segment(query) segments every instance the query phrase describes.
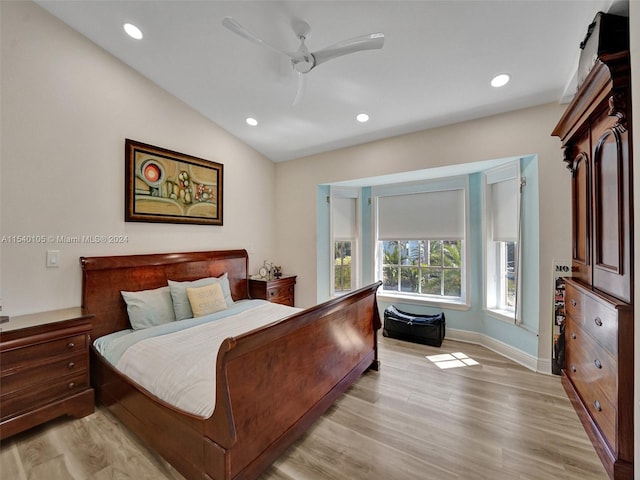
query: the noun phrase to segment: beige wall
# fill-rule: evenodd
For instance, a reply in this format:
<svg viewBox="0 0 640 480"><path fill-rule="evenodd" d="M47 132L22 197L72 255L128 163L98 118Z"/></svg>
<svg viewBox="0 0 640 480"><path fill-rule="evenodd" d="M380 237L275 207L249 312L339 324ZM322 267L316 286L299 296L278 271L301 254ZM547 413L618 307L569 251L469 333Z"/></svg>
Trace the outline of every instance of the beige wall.
<svg viewBox="0 0 640 480"><path fill-rule="evenodd" d="M570 259L570 232L568 220L570 213L570 175L562 161L560 140L549 135L565 109L557 103L543 106L392 138L297 160L277 164L277 254L287 266L287 270L298 274L297 303L302 306L312 305L316 300L316 256L315 191L318 184L327 183L482 160L487 160L536 153L539 157L541 261L540 286L540 323L539 352L541 359L548 362L551 354L552 264L553 259Z"/></svg>
<svg viewBox="0 0 640 480"><path fill-rule="evenodd" d="M79 305L81 288L80 256L238 248L249 250L253 270L274 252L275 167L272 162L245 145L32 3L1 1L1 47L2 69L0 185L0 235L124 235L129 241L121 244L67 244L51 241L39 244L0 243L3 313L13 315ZM224 226L124 223L124 138L130 138L224 164ZM45 268L46 250L60 250L61 260L60 268Z"/></svg>

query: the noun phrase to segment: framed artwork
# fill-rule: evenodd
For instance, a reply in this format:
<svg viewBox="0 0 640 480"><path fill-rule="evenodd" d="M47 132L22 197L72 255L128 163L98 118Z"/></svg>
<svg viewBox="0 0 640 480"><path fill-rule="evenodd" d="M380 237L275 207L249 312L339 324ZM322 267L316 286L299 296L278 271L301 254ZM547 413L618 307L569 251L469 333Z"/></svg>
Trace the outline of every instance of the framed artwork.
<svg viewBox="0 0 640 480"><path fill-rule="evenodd" d="M223 165L218 163L157 147L132 140L126 138L125 147L125 221L134 222L154 222L223 225Z"/></svg>

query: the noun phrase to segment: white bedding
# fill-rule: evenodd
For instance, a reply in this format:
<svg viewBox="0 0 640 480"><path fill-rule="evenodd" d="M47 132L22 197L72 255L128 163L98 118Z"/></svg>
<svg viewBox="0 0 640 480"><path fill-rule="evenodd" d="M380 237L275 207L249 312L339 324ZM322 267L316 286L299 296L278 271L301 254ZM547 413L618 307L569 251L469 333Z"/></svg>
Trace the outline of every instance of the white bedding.
<svg viewBox="0 0 640 480"><path fill-rule="evenodd" d="M129 347L117 362L116 368L157 397L182 410L206 418L211 416L215 408L216 386L216 372L215 363L220 345L226 338L236 336L266 325L297 312L302 309L266 302L258 302L258 305L243 312L176 332L145 339Z"/></svg>

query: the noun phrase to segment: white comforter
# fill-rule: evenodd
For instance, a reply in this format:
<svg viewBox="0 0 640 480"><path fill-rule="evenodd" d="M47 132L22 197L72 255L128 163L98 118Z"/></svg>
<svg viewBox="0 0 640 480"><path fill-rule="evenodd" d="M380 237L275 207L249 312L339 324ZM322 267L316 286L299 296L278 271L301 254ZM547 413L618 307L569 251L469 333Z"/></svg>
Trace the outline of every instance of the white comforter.
<svg viewBox="0 0 640 480"><path fill-rule="evenodd" d="M300 309L262 301L259 305L240 313L173 333L145 339L128 348L117 362L116 368L157 397L174 406L187 412L207 418L212 415L215 407L216 387L216 360L219 348L224 339L241 334L274 322L301 310Z"/></svg>

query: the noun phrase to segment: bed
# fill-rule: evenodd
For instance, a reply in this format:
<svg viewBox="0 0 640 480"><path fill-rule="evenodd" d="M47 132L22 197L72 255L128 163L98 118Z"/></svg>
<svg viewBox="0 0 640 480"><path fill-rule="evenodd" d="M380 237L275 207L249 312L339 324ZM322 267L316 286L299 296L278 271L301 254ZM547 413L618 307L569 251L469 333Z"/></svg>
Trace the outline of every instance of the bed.
<svg viewBox="0 0 640 480"><path fill-rule="evenodd" d="M380 284L375 283L346 295L304 310L296 311L282 319L244 333L224 339L216 353L214 410L210 416L195 415L173 406L121 373L92 346L91 379L98 402L103 404L124 424L189 480L202 479L225 480L255 479L320 417L343 392L368 369L378 370L377 331L381 327L375 294ZM180 282L226 275L231 295L239 304L248 298L248 253L244 250L95 257L82 257L82 304L84 313L93 315L92 340L132 328L121 291L142 291L164 287L170 280Z"/></svg>

